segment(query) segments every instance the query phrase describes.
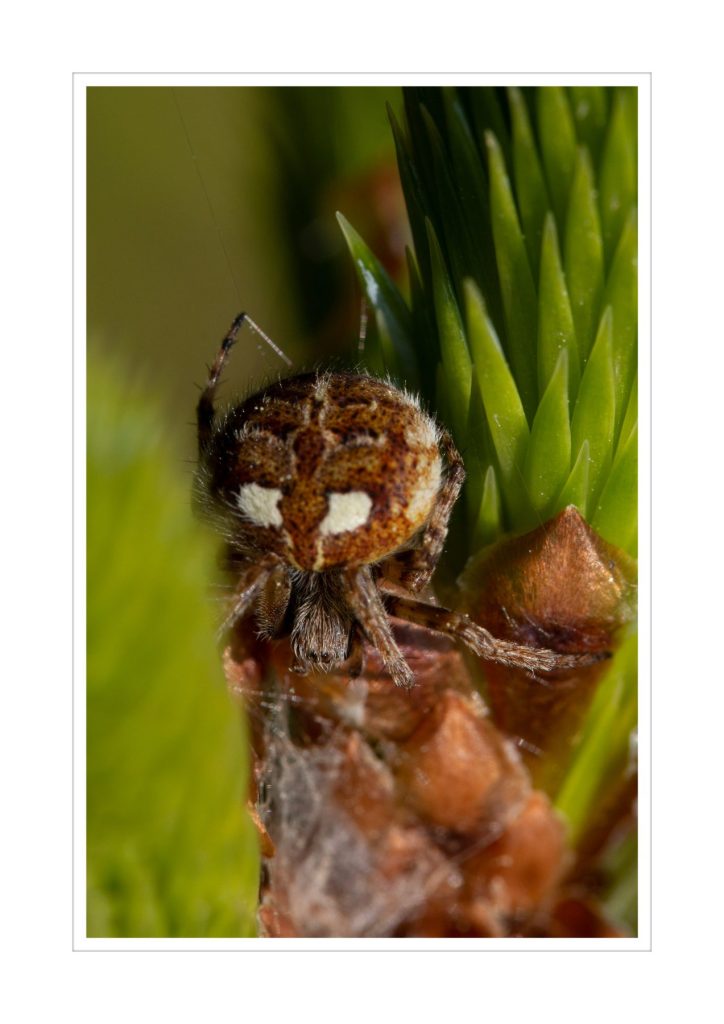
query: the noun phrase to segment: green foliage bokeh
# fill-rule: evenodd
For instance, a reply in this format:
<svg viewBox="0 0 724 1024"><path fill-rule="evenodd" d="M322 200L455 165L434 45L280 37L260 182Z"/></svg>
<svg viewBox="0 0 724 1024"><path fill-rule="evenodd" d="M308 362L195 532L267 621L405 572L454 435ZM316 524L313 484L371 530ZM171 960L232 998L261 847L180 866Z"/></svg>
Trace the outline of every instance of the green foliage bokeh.
<svg viewBox="0 0 724 1024"><path fill-rule="evenodd" d="M175 459L156 409L116 366L93 359L89 363L87 483L88 532L87 805L88 935L107 937L200 937L253 935L258 863L255 834L244 809L247 768L246 744L239 713L226 692L215 642L208 596L209 570L213 563L213 545L190 518L188 477Z"/></svg>

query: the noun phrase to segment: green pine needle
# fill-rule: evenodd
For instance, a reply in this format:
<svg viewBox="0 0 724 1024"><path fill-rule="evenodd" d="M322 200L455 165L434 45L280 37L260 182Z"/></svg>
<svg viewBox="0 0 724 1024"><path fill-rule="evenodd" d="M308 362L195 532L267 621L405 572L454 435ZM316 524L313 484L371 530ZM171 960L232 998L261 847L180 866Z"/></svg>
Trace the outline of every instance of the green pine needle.
<svg viewBox="0 0 724 1024"><path fill-rule="evenodd" d="M501 530L502 518L502 508L500 494L495 471L491 464L486 473L479 508L477 521L475 525L476 541L481 547L489 543L498 536Z"/></svg>
<svg viewBox="0 0 724 1024"><path fill-rule="evenodd" d="M623 89L616 92L600 169L600 206L603 238L606 251L611 254L615 249L629 211L636 205L637 170L635 120L636 98L631 91Z"/></svg>
<svg viewBox="0 0 724 1024"><path fill-rule="evenodd" d="M589 480L590 468L590 442L586 439L580 447L575 461L567 479L555 503L555 508L562 509L572 505L576 507L582 516L586 517L588 509Z"/></svg>
<svg viewBox="0 0 724 1024"><path fill-rule="evenodd" d="M541 395L545 392L559 358L562 350L568 351L569 393L573 401L576 397L580 381L580 361L571 307L559 251L555 221L552 213L547 213L543 234L539 287L538 346L538 387Z"/></svg>
<svg viewBox="0 0 724 1024"><path fill-rule="evenodd" d="M542 520L546 519L555 499L567 477L570 465L571 449L571 434L569 414L568 383L568 354L565 348L561 351L556 367L537 410L531 431L525 466L525 480L527 490L534 508Z"/></svg>
<svg viewBox="0 0 724 1024"><path fill-rule="evenodd" d="M636 513L638 478L637 474L638 462L638 433L635 424L617 456L592 518L592 525L606 540L632 555L636 555L637 533L637 517Z"/></svg>
<svg viewBox="0 0 724 1024"><path fill-rule="evenodd" d="M528 522L531 518L530 502L521 471L524 465L530 437L530 432L521 400L495 331L486 313L482 298L474 283L468 280L465 285L467 323L475 374L482 398L488 430L495 453L503 493L511 514L516 520Z"/></svg>
<svg viewBox="0 0 724 1024"><path fill-rule="evenodd" d="M396 366L390 367L390 372L402 373L411 387L418 387L417 365L412 338L412 319L408 308L387 272L342 214L338 214L337 218L353 257L361 286L371 307L383 314L391 348L394 349Z"/></svg>
<svg viewBox="0 0 724 1024"><path fill-rule="evenodd" d="M508 92L512 119L514 177L515 187L530 264L533 274L537 277L541 254L541 244L547 212L550 208L550 201L526 103L520 90L512 87Z"/></svg>
<svg viewBox="0 0 724 1024"><path fill-rule="evenodd" d="M538 130L543 161L554 213L560 229L564 228L576 161L577 142L573 117L565 90L559 87L544 87L536 90Z"/></svg>
<svg viewBox="0 0 724 1024"><path fill-rule="evenodd" d="M615 393L612 350L613 328L613 315L609 306L602 318L594 347L583 375L571 423L572 446L574 451L579 451L584 441L588 440L590 451L589 482L589 500L594 501L612 461L614 433L615 403Z"/></svg>
<svg viewBox="0 0 724 1024"><path fill-rule="evenodd" d="M593 344L604 287L604 252L594 182L593 170L587 150L581 148L578 153L574 177L569 199L566 221L564 255L566 278L579 348L584 364Z"/></svg>
<svg viewBox="0 0 724 1024"><path fill-rule="evenodd" d="M638 311L637 266L637 234L636 211L632 208L622 230L620 239L615 251L606 287L605 302L613 311L613 353L617 428L621 424L630 394L636 370L637 315Z"/></svg>
<svg viewBox="0 0 724 1024"><path fill-rule="evenodd" d="M428 220L427 224L431 263L434 306L441 352L445 384L448 396L453 434L459 448L464 448L466 444L472 373L471 360L466 341L460 314L439 244L432 225Z"/></svg>
<svg viewBox="0 0 724 1024"><path fill-rule="evenodd" d="M499 144L492 133L486 133L490 173L490 202L493 235L506 325L507 351L523 405L531 419L535 409L537 390L536 352L530 341L537 337L537 300L526 248L510 183Z"/></svg>

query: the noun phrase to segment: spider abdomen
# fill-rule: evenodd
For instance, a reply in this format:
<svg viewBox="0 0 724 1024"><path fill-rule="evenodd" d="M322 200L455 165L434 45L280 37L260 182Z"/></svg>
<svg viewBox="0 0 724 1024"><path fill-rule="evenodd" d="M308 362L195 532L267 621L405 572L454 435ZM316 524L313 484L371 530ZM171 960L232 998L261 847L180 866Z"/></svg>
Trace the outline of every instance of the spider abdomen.
<svg viewBox="0 0 724 1024"><path fill-rule="evenodd" d="M441 488L442 470L438 431L432 419L420 409L415 400L385 381L354 373L303 374L280 382L229 410L216 426L209 444L201 457L209 497L228 518L228 530L236 530L256 547L272 551L296 568L318 572L341 566L374 563L403 547L427 521Z"/></svg>

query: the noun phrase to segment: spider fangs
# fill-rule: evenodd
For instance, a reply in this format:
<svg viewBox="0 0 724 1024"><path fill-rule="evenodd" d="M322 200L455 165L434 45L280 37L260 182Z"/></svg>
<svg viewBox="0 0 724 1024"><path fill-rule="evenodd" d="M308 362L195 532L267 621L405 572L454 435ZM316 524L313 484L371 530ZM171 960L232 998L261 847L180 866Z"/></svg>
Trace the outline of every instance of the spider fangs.
<svg viewBox="0 0 724 1024"><path fill-rule="evenodd" d="M500 640L462 614L420 600L415 596L428 585L442 551L450 515L465 477L463 463L448 432L423 411L414 398L385 381L357 373L309 373L283 380L216 416L214 400L220 374L246 315L236 317L218 352L197 406L199 461L194 490L197 507L227 541L240 570L225 628L254 613L260 634L272 638L290 629L296 671L331 670L358 652L361 636L378 649L395 684L414 686L414 677L395 641L388 616L419 624L460 640L479 657L536 672L575 667L593 660L590 655L565 655Z"/></svg>

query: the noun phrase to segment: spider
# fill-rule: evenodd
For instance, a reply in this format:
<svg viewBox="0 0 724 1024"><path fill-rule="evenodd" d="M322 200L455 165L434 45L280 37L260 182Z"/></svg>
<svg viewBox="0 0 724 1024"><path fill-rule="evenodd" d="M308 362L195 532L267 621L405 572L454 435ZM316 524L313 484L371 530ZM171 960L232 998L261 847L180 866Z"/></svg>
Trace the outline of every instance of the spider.
<svg viewBox="0 0 724 1024"><path fill-rule="evenodd" d="M420 600L442 553L450 516L465 477L463 462L449 433L424 412L415 398L382 379L356 372L312 372L284 379L217 415L214 402L220 375L243 323L260 330L243 312L233 322L220 347L197 405L199 461L194 483L195 505L227 541L239 573L224 630L253 614L261 637L271 638L290 633L295 672L328 671L348 661L359 661L363 637L376 648L396 685L412 688L415 679L396 642L389 616L416 623L459 640L479 657L532 671L549 671L590 662L591 655L566 655L500 640L461 613Z"/></svg>

